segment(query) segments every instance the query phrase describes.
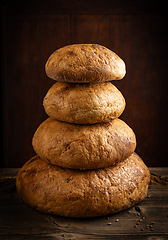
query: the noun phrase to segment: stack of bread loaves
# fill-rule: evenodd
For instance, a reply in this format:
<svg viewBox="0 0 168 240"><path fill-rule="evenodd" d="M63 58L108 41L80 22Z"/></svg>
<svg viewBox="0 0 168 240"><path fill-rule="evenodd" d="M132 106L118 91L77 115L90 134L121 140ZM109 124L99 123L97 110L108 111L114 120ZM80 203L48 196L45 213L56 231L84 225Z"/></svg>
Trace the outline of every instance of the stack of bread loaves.
<svg viewBox="0 0 168 240"><path fill-rule="evenodd" d="M122 79L125 74L125 65L122 59L118 57L115 53L104 47L96 44L74 44L59 49L50 56L46 64L46 74L51 78L57 81L49 90L44 99L43 104L46 112L50 117L39 126L34 135L32 143L35 151L38 155L29 160L21 169L18 174L16 183L18 192L25 202L38 210L48 213L70 217L86 217L101 216L117 212L130 207L142 200L146 195L150 178L150 174L148 169L139 156L134 152L136 147L136 140L135 135L131 128L123 121L118 119L125 107L125 100L120 91L109 81Z"/></svg>

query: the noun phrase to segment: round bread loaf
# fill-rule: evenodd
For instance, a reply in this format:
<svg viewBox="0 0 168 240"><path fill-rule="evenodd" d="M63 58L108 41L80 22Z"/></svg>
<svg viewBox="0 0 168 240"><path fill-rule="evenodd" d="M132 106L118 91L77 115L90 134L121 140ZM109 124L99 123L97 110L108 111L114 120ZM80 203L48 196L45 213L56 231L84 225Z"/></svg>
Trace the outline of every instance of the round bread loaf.
<svg viewBox="0 0 168 240"><path fill-rule="evenodd" d="M78 169L93 169L100 168L112 165L119 161L123 160L129 156L134 152L136 145L136 140L135 135L131 128L123 121L117 118L108 123L100 124L85 125L81 125L64 122L59 121L51 118L48 118L39 126L34 135L32 141L33 147L35 151L41 158L59 166L67 168Z"/></svg>
<svg viewBox="0 0 168 240"><path fill-rule="evenodd" d="M51 117L58 120L72 123L83 124L91 124L98 123L107 122L120 116L125 108L125 99L121 93L112 83L108 82L99 83L91 84L83 84L65 83L57 82L50 88L45 97L43 101L44 108L47 114Z"/></svg>
<svg viewBox="0 0 168 240"><path fill-rule="evenodd" d="M119 80L124 77L126 72L125 68L125 64L123 60L117 55L113 52L105 47L97 44L75 44L73 45L69 45L64 47L57 50L51 55L46 63L45 68L47 76L57 81L64 82L74 82L78 83L97 82L102 82L114 80Z"/></svg>
<svg viewBox="0 0 168 240"><path fill-rule="evenodd" d="M50 164L36 156L27 162L21 169L16 178L16 186L18 192L24 201L32 207L40 211L51 214L54 214L67 217L88 217L101 216L114 213L128 208L139 202L145 198L147 194L148 186L150 179L150 173L147 167L136 153L133 153L129 158L113 166L102 169L81 171L83 170L75 170L62 168L55 165Z"/></svg>

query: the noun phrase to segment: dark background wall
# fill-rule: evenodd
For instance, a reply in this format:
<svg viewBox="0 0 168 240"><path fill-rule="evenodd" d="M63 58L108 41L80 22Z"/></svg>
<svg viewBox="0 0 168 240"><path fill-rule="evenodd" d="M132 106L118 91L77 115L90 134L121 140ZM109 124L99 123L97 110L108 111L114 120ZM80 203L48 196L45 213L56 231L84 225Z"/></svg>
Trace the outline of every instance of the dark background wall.
<svg viewBox="0 0 168 240"><path fill-rule="evenodd" d="M113 1L107 0L87 1L67 0L55 1L57 0L19 1L9 0L3 2L1 10L1 57L2 74L3 120L3 162L1 159L1 166L6 167L20 167L31 157L35 154L32 147L31 142L32 137L35 131L41 122L47 118L42 105L43 98L50 87L55 82L47 77L44 70L45 63L52 52L59 48L68 44L79 43L97 43L106 46L115 52L125 61L127 68L127 73L123 80L113 82L123 94L126 100L127 105L125 110L121 117L134 131L137 137L137 146L136 151L143 159L148 166L168 166L167 153L168 144L167 137L167 108L168 100L167 93L168 79L167 75L168 67L168 63L167 56L168 52L167 43L167 20L163 10L168 6L163 6L161 1L127 1L121 0Z"/></svg>

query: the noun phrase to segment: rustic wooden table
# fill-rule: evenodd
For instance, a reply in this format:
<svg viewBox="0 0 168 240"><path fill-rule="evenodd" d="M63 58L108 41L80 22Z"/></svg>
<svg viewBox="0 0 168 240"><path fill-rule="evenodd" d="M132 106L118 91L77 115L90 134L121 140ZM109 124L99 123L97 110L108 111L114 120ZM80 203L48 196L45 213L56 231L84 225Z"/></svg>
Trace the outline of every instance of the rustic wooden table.
<svg viewBox="0 0 168 240"><path fill-rule="evenodd" d="M36 211L38 210L33 209L23 202L17 193L15 187L15 178L19 170L20 169L0 169L0 239L5 240L15 239L19 240L28 239L105 239L137 239L135 240L144 239L155 239L159 240L168 239L168 168L150 168L152 178L152 182L149 187L148 195L142 202L131 208L119 213L112 215L101 217L81 219L75 219L49 215Z"/></svg>

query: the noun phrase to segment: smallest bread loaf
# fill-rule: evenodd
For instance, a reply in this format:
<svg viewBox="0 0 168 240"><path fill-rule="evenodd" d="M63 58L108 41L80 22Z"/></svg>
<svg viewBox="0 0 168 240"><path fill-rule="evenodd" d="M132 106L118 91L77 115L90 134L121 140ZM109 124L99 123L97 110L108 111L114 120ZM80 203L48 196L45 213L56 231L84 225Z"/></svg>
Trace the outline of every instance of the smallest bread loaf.
<svg viewBox="0 0 168 240"><path fill-rule="evenodd" d="M50 88L45 97L43 101L44 108L47 114L51 117L58 120L72 123L83 124L90 124L107 122L120 116L123 111L125 107L125 100L123 96L119 90L110 82L94 83L81 84L57 82Z"/></svg>
<svg viewBox="0 0 168 240"><path fill-rule="evenodd" d="M64 47L57 50L51 55L46 63L45 68L47 76L57 81L64 82L82 83L95 82L102 82L114 80L119 80L124 77L126 72L125 68L125 64L123 60L117 55L106 47L95 44L75 44L73 45L69 45Z"/></svg>

